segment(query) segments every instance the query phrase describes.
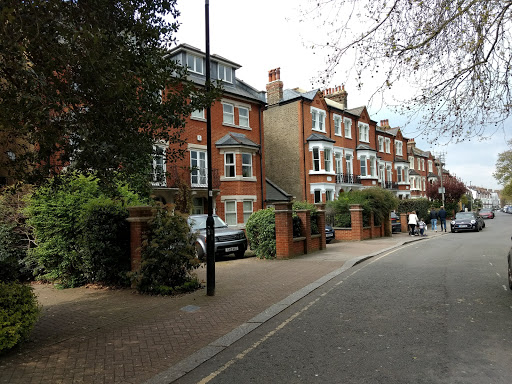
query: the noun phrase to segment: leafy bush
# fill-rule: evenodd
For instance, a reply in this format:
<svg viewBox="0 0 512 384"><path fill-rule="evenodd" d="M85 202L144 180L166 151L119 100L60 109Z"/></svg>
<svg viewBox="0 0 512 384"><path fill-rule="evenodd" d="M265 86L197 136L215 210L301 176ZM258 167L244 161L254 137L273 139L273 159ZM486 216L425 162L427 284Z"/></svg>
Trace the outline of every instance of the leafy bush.
<svg viewBox="0 0 512 384"><path fill-rule="evenodd" d="M294 237L300 237L300 219L295 212L298 210L310 210L310 216L311 234L319 234L318 221L318 215L316 206L312 203L304 201L294 201L292 205L292 216L294 219L294 227L293 225L294 233ZM298 231L298 236L295 236L296 227L297 225ZM296 225L296 220L298 222Z"/></svg>
<svg viewBox="0 0 512 384"><path fill-rule="evenodd" d="M31 331L39 316L40 310L37 304L36 298L32 290L29 286L23 285L16 283L6 283L0 282L0 353L7 351L28 338Z"/></svg>
<svg viewBox="0 0 512 384"><path fill-rule="evenodd" d="M118 270L110 272L105 271L115 262L120 261L118 257L129 257L129 242L119 232L127 229L122 222L126 216L126 206L140 204L138 196L130 192L126 186L118 187L116 199L106 196L93 176L88 177L74 173L53 178L34 192L26 210L29 223L32 227L37 247L29 251L29 260L35 276L39 279L58 282L64 287L78 286L104 277L111 282L116 280L119 274ZM121 253L117 256L99 254L106 250L105 243ZM120 268L129 264L121 261Z"/></svg>
<svg viewBox="0 0 512 384"><path fill-rule="evenodd" d="M26 223L26 218L23 212L28 198L32 192L32 186L19 183L3 189L0 195L0 281L5 281L28 280L30 277L30 272L25 266L25 259L29 248L31 244L31 232L30 228Z"/></svg>
<svg viewBox="0 0 512 384"><path fill-rule="evenodd" d="M83 213L79 225L84 230L78 239L78 243L85 282L99 282L111 285L129 285L129 280L126 274L130 269L130 249L129 224L126 220L128 216L128 211L117 203L107 198L99 198L85 203Z"/></svg>
<svg viewBox="0 0 512 384"><path fill-rule="evenodd" d="M196 257L194 244L195 236L190 230L185 218L178 214L173 214L168 207L157 206L155 215L149 223L149 229L146 237L143 241L141 252L141 267L139 271L131 274L135 287L142 293L159 294L170 294L194 290L200 287L200 283L191 276L191 271L200 266L200 261Z"/></svg>
<svg viewBox="0 0 512 384"><path fill-rule="evenodd" d="M265 209L254 212L249 218L246 224L246 232L251 248L255 253L258 258L265 259L275 258L276 254L275 214L275 210L272 208Z"/></svg>
<svg viewBox="0 0 512 384"><path fill-rule="evenodd" d="M430 217L429 213L432 206L432 202L427 199L423 198L417 199L408 199L400 200L397 212L402 213L409 213L415 211L419 219L423 218L428 224L430 221Z"/></svg>
<svg viewBox="0 0 512 384"><path fill-rule="evenodd" d="M369 226L370 222L371 213L373 213L376 225L385 222L389 216L390 212L396 208L398 204L398 200L391 192L381 188L374 187L356 191L352 191L340 194L337 200L328 202L325 209L328 213L328 221L338 227L351 227L351 222L350 205L359 204L363 210L363 226Z"/></svg>
<svg viewBox="0 0 512 384"><path fill-rule="evenodd" d="M22 261L26 254L22 247L23 242L19 234L15 232L15 226L0 222L0 281L8 282L9 281L15 281L19 279L23 267Z"/></svg>

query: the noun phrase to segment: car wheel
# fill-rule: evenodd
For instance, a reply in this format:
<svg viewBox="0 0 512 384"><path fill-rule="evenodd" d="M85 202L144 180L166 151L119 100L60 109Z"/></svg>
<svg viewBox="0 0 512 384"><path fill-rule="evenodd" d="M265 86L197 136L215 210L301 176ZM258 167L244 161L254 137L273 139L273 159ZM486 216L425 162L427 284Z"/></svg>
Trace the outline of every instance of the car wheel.
<svg viewBox="0 0 512 384"><path fill-rule="evenodd" d="M478 232L479 232L479 228L478 224L476 225L475 226L475 227L473 231Z"/></svg>
<svg viewBox="0 0 512 384"><path fill-rule="evenodd" d="M456 232L452 227L451 232L451 233L455 233Z"/></svg>
<svg viewBox="0 0 512 384"><path fill-rule="evenodd" d="M508 262L508 279L509 287L512 291L512 261L510 256L509 255Z"/></svg>
<svg viewBox="0 0 512 384"><path fill-rule="evenodd" d="M195 256L200 260L204 260L205 258L205 254L203 250L203 249L199 243L195 243Z"/></svg>
<svg viewBox="0 0 512 384"><path fill-rule="evenodd" d="M485 228L486 224L485 225L485 221L482 226L482 229Z"/></svg>
<svg viewBox="0 0 512 384"><path fill-rule="evenodd" d="M243 258L245 253L245 250L242 249L242 250L235 252L235 257L238 258Z"/></svg>

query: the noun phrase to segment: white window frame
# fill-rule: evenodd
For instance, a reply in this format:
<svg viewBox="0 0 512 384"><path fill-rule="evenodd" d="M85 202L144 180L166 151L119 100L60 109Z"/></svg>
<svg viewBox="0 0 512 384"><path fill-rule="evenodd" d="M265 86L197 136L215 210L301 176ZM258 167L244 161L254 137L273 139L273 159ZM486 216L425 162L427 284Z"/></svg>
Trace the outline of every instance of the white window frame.
<svg viewBox="0 0 512 384"><path fill-rule="evenodd" d="M429 173L433 173L433 162L430 160L428 160L428 169Z"/></svg>
<svg viewBox="0 0 512 384"><path fill-rule="evenodd" d="M343 120L344 128L344 132L345 138L349 138L350 139L352 138L351 134L351 130L352 120L349 118L344 118Z"/></svg>
<svg viewBox="0 0 512 384"><path fill-rule="evenodd" d="M225 221L228 225L229 226L233 227L238 225L237 210L237 200L226 200L224 201L225 215L224 214ZM232 203L234 207L234 211L232 210L228 210L228 206ZM232 219L234 215L234 225L229 223L233 220Z"/></svg>
<svg viewBox="0 0 512 384"><path fill-rule="evenodd" d="M413 156L409 156L409 161L410 169L414 170L415 168L415 163L414 158Z"/></svg>
<svg viewBox="0 0 512 384"><path fill-rule="evenodd" d="M333 115L334 129L334 134L341 137L342 135L341 128L341 124L342 120L341 116L335 114Z"/></svg>
<svg viewBox="0 0 512 384"><path fill-rule="evenodd" d="M334 151L334 157L335 173L338 174L343 174L343 153L340 151Z"/></svg>
<svg viewBox="0 0 512 384"><path fill-rule="evenodd" d="M195 149L191 149L190 152L191 176L191 187L203 186L207 186L208 182L207 173L208 169L207 158L207 151L203 150ZM194 166L194 160L198 165Z"/></svg>
<svg viewBox="0 0 512 384"><path fill-rule="evenodd" d="M252 178L253 176L253 172L252 153L242 152L242 177L245 178ZM246 170L248 170L250 174L246 175L245 176ZM249 163L248 163L244 161L248 158L249 159Z"/></svg>
<svg viewBox="0 0 512 384"><path fill-rule="evenodd" d="M391 182L392 182L393 173L392 172L392 167L391 165L387 165L386 168L386 176L388 181Z"/></svg>
<svg viewBox="0 0 512 384"><path fill-rule="evenodd" d="M385 152L389 154L391 153L391 149L390 145L391 143L391 139L389 138L385 138Z"/></svg>
<svg viewBox="0 0 512 384"><path fill-rule="evenodd" d="M222 103L223 107L223 124L234 125L235 125L234 115L234 111L235 107L234 104L228 103ZM226 111L226 108L231 108L231 113L230 111Z"/></svg>
<svg viewBox="0 0 512 384"><path fill-rule="evenodd" d="M199 110L194 110L191 114L191 118L194 119L205 120L204 114L205 110L203 109L197 109Z"/></svg>
<svg viewBox="0 0 512 384"><path fill-rule="evenodd" d="M369 159L369 175L373 177L375 177L377 176L377 172L376 157L374 156L370 156Z"/></svg>
<svg viewBox="0 0 512 384"><path fill-rule="evenodd" d="M321 189L316 189L313 191L314 199L314 203L322 203L322 193ZM317 195L318 193L318 197Z"/></svg>
<svg viewBox="0 0 512 384"><path fill-rule="evenodd" d="M312 164L314 173L315 172L317 172L321 171L320 154L320 148L318 147L313 147L312 150L312 156L313 164ZM315 156L315 151L317 156L316 158Z"/></svg>
<svg viewBox="0 0 512 384"><path fill-rule="evenodd" d="M380 152L384 152L384 137L380 136L378 138L378 151Z"/></svg>
<svg viewBox="0 0 512 384"><path fill-rule="evenodd" d="M187 67L191 72L198 73L202 75L204 75L204 65L203 58L199 56L194 55L190 53L187 53L187 58L186 56L187 63ZM194 59L192 65L192 67L189 62L189 58L193 58ZM201 63L201 67L199 70L197 63L199 62Z"/></svg>
<svg viewBox="0 0 512 384"><path fill-rule="evenodd" d="M236 153L234 152L228 152L224 153L224 177L227 178L231 179L236 178ZM232 162L228 162L228 157L232 157ZM231 176L230 174L232 169L233 173Z"/></svg>
<svg viewBox="0 0 512 384"><path fill-rule="evenodd" d="M162 144L154 144L153 147L152 172L152 184L159 186L166 186L166 146Z"/></svg>
<svg viewBox="0 0 512 384"><path fill-rule="evenodd" d="M326 131L325 124L326 112L323 110L313 107L311 107L310 112L311 110L312 122L312 130L325 133Z"/></svg>
<svg viewBox="0 0 512 384"><path fill-rule="evenodd" d="M331 201L335 200L334 199L334 192L333 190L329 190L327 188L325 192L326 202Z"/></svg>
<svg viewBox="0 0 512 384"><path fill-rule="evenodd" d="M367 172L367 168L366 157L367 156L363 155L359 158L360 164L360 176L363 177L364 177L368 176ZM363 171L364 169L364 173Z"/></svg>
<svg viewBox="0 0 512 384"><path fill-rule="evenodd" d="M248 108L239 106L238 108L239 116L239 124L238 124L240 127L249 128L249 110ZM244 111L246 112L246 116L244 116L242 115L242 111ZM241 122L243 121L244 123Z"/></svg>
<svg viewBox="0 0 512 384"><path fill-rule="evenodd" d="M354 175L353 166L354 155L351 153L345 153L345 157L346 173L348 175Z"/></svg>
<svg viewBox="0 0 512 384"><path fill-rule="evenodd" d="M252 200L243 200L243 221L245 225L247 222L247 221L254 211L253 208L254 201ZM246 204L250 204L250 211L248 208L247 210Z"/></svg>
<svg viewBox="0 0 512 384"><path fill-rule="evenodd" d="M403 154L403 142L398 140L396 142L395 140L396 155L402 156Z"/></svg>
<svg viewBox="0 0 512 384"><path fill-rule="evenodd" d="M421 165L422 171L425 171L425 159L421 159Z"/></svg>
<svg viewBox="0 0 512 384"><path fill-rule="evenodd" d="M324 148L324 170L327 172L332 172L332 150L329 148Z"/></svg>
<svg viewBox="0 0 512 384"><path fill-rule="evenodd" d="M362 143L363 142L369 143L369 124L360 122L358 125L359 131L359 139Z"/></svg>
<svg viewBox="0 0 512 384"><path fill-rule="evenodd" d="M233 83L232 78L232 68L228 66L219 63L218 66L218 79L225 82L229 83Z"/></svg>

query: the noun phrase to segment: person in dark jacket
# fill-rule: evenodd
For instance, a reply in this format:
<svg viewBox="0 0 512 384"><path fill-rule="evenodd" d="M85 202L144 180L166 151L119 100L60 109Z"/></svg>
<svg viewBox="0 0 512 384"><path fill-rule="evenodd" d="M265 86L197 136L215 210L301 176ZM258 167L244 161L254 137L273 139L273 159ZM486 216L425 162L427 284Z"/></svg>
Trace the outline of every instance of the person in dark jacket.
<svg viewBox="0 0 512 384"><path fill-rule="evenodd" d="M443 227L445 232L446 232L446 220L447 214L443 206L442 205L438 213L438 217L440 221L441 225L441 231L443 231Z"/></svg>
<svg viewBox="0 0 512 384"><path fill-rule="evenodd" d="M438 213L435 209L434 207L433 207L430 212L430 217L431 227L432 231L438 232L437 231L437 227Z"/></svg>

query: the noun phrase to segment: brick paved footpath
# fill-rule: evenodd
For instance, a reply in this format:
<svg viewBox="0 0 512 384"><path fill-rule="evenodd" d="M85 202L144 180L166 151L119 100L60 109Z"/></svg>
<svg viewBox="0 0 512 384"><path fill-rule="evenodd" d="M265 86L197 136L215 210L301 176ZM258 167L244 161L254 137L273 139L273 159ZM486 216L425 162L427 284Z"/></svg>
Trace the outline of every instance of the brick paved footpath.
<svg viewBox="0 0 512 384"><path fill-rule="evenodd" d="M420 238L412 238L405 234L398 234L391 237L357 242L340 242L327 245L327 250L287 260L261 260L254 257L216 263L216 284L215 297L206 296L205 288L190 294L173 297L145 296L130 290L116 290L89 288L58 290L49 285L33 285L43 309L43 314L33 330L30 340L17 349L0 357L0 383L18 384L37 383L163 383L162 375L183 363L188 358L275 304L330 273L340 269L349 260L370 256ZM199 279L204 280L207 272L204 268L197 271Z"/></svg>

